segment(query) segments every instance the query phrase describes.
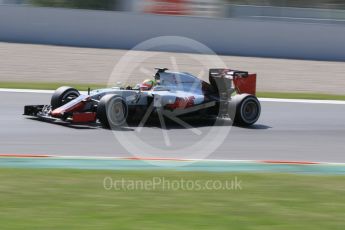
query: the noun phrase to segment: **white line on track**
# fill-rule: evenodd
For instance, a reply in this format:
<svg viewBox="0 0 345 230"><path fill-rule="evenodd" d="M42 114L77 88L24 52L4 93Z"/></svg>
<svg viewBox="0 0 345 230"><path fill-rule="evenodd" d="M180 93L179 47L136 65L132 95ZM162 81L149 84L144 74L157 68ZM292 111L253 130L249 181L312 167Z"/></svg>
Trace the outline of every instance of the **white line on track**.
<svg viewBox="0 0 345 230"><path fill-rule="evenodd" d="M144 158L146 157L140 158L122 157L90 156L62 156L52 155L51 157L59 158L72 159L93 159L114 160L132 160L153 161L181 161L202 162L214 162L235 163L261 163L274 164L272 163L279 164L296 164L311 165L316 164L316 165L320 164L329 165L340 165L345 166L345 163L339 162L325 162L303 161L290 161L268 160L243 160L237 159L239 160L227 159L210 159L206 158L204 159L172 158Z"/></svg>
<svg viewBox="0 0 345 230"><path fill-rule="evenodd" d="M45 94L49 93L53 93L55 91L53 90L41 90L25 89L14 89L0 88L0 92L5 92L22 93L45 93Z"/></svg>
<svg viewBox="0 0 345 230"><path fill-rule="evenodd" d="M345 166L345 163L339 162L325 162L293 161L287 161L265 160L242 160L220 159L191 159L185 158L187 159L179 158L148 158L142 157L144 158L136 157L120 157L98 156L72 156L50 155L37 155L42 157L36 157L32 154L28 155L13 154L13 157L22 158L20 157L29 158L46 158L44 159L51 158L61 159L82 160L129 160L152 161L165 161L169 162L179 161L202 162L212 162L235 163L251 163L274 164L291 164L314 165L334 165ZM2 155L0 153L0 158L4 158L11 157L12 154L8 154Z"/></svg>
<svg viewBox="0 0 345 230"><path fill-rule="evenodd" d="M286 99L268 98L259 98L260 101L265 102L279 102L288 103L300 103L319 104L332 104L345 105L345 101L335 100L315 100L309 99ZM23 93L36 93L47 94L51 94L55 91L53 90L44 90L24 89L14 89L0 88L0 92L4 92ZM86 93L85 91L81 91L81 93Z"/></svg>
<svg viewBox="0 0 345 230"><path fill-rule="evenodd" d="M286 99L268 98L259 98L260 101L265 102L275 102L292 103L302 103L319 104L340 104L345 105L345 101L335 100L321 100L303 99Z"/></svg>
<svg viewBox="0 0 345 230"><path fill-rule="evenodd" d="M0 88L0 92L5 92L22 93L31 93L46 94L50 94L54 93L55 90L42 90L26 89L12 89L4 88ZM79 91L82 93L88 93L85 91Z"/></svg>

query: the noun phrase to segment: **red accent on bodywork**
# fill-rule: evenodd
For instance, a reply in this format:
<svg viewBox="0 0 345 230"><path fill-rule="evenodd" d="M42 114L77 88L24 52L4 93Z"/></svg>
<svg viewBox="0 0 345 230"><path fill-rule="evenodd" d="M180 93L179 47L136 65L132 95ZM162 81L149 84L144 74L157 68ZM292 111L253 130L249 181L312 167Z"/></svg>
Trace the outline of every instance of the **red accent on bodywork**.
<svg viewBox="0 0 345 230"><path fill-rule="evenodd" d="M64 110L63 106L56 109L51 112L51 116L54 117L60 117L65 113L70 112L70 113L79 111L80 110L84 108L85 103L86 102L82 101L78 103L69 108L65 109Z"/></svg>
<svg viewBox="0 0 345 230"><path fill-rule="evenodd" d="M95 122L96 120L96 113L94 112L87 112L83 113L73 113L72 117L72 121L77 123L90 122Z"/></svg>
<svg viewBox="0 0 345 230"><path fill-rule="evenodd" d="M176 101L172 104L167 104L165 107L168 109L174 110L178 108L187 108L193 106L194 104L195 97L193 96L189 96L191 97L183 98L178 97L174 100Z"/></svg>
<svg viewBox="0 0 345 230"><path fill-rule="evenodd" d="M253 95L257 94L256 93L256 74L249 74L248 77L246 77L234 76L233 81L236 91L239 94L247 93Z"/></svg>

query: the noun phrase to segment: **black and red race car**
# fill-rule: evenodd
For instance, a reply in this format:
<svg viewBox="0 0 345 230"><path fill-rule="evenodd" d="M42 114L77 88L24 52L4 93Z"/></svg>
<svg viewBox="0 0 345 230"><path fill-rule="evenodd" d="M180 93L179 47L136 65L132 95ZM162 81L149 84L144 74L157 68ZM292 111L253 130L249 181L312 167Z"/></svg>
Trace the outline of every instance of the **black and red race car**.
<svg viewBox="0 0 345 230"><path fill-rule="evenodd" d="M150 86L138 84L136 87L116 87L92 90L84 94L73 88L65 86L58 88L52 96L50 105L27 105L24 109L24 115L36 117L47 120L62 120L66 122L77 123L87 123L99 121L104 127L113 128L125 125L128 120L136 121L160 114L170 117L186 116L191 115L201 117L212 117L231 118L237 125L248 126L254 124L259 118L261 110L260 103L255 95L256 91L256 74L251 74L245 71L240 71L228 69L209 69L209 82L204 81L188 73L170 71L166 68L160 69L159 67L154 75L153 84Z"/></svg>

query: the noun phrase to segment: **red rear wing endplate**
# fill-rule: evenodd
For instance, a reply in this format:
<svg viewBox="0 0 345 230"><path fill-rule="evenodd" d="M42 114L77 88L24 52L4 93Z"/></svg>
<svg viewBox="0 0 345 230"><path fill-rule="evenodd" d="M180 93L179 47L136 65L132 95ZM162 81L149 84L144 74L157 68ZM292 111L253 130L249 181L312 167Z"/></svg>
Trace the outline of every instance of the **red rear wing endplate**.
<svg viewBox="0 0 345 230"><path fill-rule="evenodd" d="M248 74L248 76L246 77L234 76L233 81L235 89L238 94L249 93L247 94L255 95L256 93L256 74Z"/></svg>

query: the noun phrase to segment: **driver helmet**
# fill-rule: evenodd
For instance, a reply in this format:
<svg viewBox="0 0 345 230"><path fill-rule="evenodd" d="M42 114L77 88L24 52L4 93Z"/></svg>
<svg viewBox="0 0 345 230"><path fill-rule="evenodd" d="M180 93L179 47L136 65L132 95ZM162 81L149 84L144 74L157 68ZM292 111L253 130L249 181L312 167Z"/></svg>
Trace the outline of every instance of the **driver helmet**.
<svg viewBox="0 0 345 230"><path fill-rule="evenodd" d="M156 84L157 86L157 84L156 80L152 79L147 79L143 81L140 85L140 89L144 91L151 90Z"/></svg>

